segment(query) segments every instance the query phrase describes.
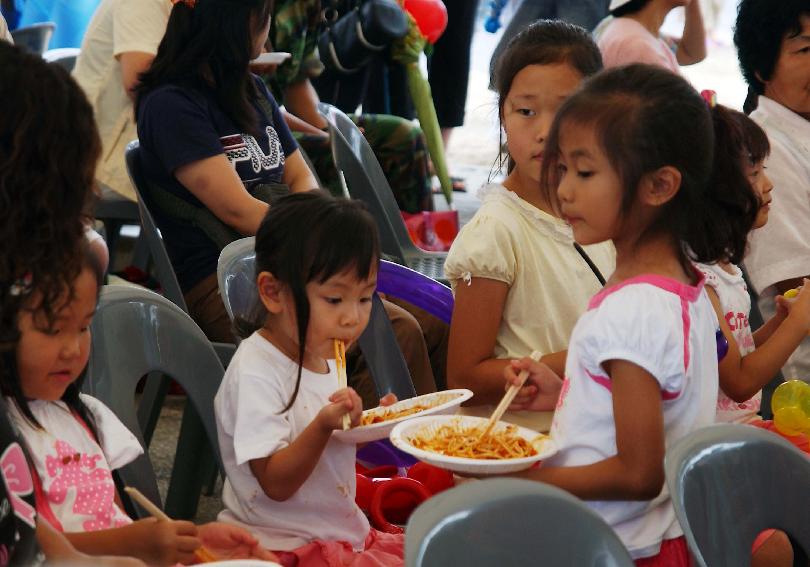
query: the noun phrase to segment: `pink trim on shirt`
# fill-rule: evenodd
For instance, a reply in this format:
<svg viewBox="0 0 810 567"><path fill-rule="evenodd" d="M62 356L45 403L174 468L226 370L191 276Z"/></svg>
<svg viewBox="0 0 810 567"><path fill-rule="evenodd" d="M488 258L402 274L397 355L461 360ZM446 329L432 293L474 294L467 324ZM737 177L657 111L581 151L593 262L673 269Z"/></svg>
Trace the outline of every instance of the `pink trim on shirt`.
<svg viewBox="0 0 810 567"><path fill-rule="evenodd" d="M585 372L593 381L607 389L610 392L612 392L612 387L611 382L609 377L601 375L595 375L591 373L586 369Z"/></svg>
<svg viewBox="0 0 810 567"><path fill-rule="evenodd" d="M683 298L681 298L681 303L683 327L684 358L684 372L688 371L690 360L689 336L691 321L689 314L689 309L688 302Z"/></svg>
<svg viewBox="0 0 810 567"><path fill-rule="evenodd" d="M605 388L612 393L612 384L609 377L601 375L595 375L591 373L586 369L585 372L594 382ZM665 390L661 390L661 397L663 401L670 401L676 399L680 394L680 392L670 392Z"/></svg>
<svg viewBox="0 0 810 567"><path fill-rule="evenodd" d="M648 284L679 296L683 300L690 302L695 302L700 295L705 283L705 275L695 268L694 273L699 279L695 285L684 284L674 279L668 277L652 274L644 274L630 278L618 284L604 288L591 298L588 306L588 310L597 309L607 297L629 285L642 284Z"/></svg>

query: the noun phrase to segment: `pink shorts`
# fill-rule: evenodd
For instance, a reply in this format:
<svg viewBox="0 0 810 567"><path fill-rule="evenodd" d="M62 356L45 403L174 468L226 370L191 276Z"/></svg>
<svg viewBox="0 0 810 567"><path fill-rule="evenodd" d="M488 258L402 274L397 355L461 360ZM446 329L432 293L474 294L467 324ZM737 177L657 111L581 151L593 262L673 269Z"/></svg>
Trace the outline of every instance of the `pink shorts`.
<svg viewBox="0 0 810 567"><path fill-rule="evenodd" d="M654 556L638 559L633 562L638 567L690 567L692 563L685 538L685 536L663 541L659 553Z"/></svg>
<svg viewBox="0 0 810 567"><path fill-rule="evenodd" d="M398 567L404 565L404 534L391 534L379 531L372 528L365 541L365 549L356 553L348 542L323 541L317 540L291 551L274 552L279 556L279 562L285 567Z"/></svg>

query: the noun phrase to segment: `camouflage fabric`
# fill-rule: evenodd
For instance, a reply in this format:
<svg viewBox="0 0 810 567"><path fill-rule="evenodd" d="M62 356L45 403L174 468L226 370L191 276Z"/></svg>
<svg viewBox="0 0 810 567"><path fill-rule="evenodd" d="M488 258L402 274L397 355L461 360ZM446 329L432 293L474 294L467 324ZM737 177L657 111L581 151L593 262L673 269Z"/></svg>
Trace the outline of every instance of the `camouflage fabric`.
<svg viewBox="0 0 810 567"><path fill-rule="evenodd" d="M351 118L361 127L384 171L401 210L412 213L432 209L431 188L431 169L424 136L420 128L408 120L388 115L359 115ZM290 52L292 57L277 68L274 76L264 78L277 101L283 105L285 89L291 84L318 76L324 68L318 56L317 43L321 19L321 0L276 0L269 39L275 51ZM335 195L342 195L342 190L332 159L330 146L326 140L293 132L299 143L312 162L324 186Z"/></svg>
<svg viewBox="0 0 810 567"><path fill-rule="evenodd" d="M269 39L274 51L290 52L291 58L277 67L275 74L266 81L278 103L283 104L285 90L288 85L307 79L315 78L322 72L324 67L318 56L317 45L321 14L321 0L280 0L275 2Z"/></svg>
<svg viewBox="0 0 810 567"><path fill-rule="evenodd" d="M362 129L385 173L400 210L411 213L432 209L430 160L427 152L425 139L421 129L409 121L399 117L387 115L351 115L352 120ZM339 196L343 194L341 185L332 158L331 150L328 140L294 133L301 147L310 159L324 187L334 195Z"/></svg>

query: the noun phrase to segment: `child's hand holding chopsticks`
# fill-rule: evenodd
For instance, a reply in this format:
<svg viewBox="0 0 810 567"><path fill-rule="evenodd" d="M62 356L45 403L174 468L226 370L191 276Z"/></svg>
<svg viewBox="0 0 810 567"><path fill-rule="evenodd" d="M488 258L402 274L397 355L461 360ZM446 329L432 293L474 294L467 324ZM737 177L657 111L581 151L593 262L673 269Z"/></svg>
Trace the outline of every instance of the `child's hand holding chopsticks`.
<svg viewBox="0 0 810 567"><path fill-rule="evenodd" d="M509 407L510 411L528 410L533 411L549 411L555 409L562 385L562 379L545 364L526 357L519 360L514 360L504 369L504 376L507 382L507 388L514 384L520 384L519 374L525 370L530 372L524 384L515 397Z"/></svg>

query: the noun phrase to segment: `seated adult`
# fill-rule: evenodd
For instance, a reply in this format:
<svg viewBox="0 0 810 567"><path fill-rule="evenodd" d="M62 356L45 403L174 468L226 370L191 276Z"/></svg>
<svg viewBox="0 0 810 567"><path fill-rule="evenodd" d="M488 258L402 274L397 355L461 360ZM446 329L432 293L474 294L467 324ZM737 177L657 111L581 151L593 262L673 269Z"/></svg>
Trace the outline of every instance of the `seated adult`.
<svg viewBox="0 0 810 567"><path fill-rule="evenodd" d="M612 0L610 4L610 17L603 21L593 33L601 51L605 68L637 63L644 63L658 65L680 74L680 66L696 64L706 57L705 32L699 0ZM674 8L686 6L683 36L678 40L660 35L660 30L666 17Z"/></svg>
<svg viewBox="0 0 810 567"><path fill-rule="evenodd" d="M148 194L144 196L160 229L191 315L211 340L233 342L231 325L218 290L216 270L220 250L230 240L255 234L273 196L289 191L296 192L317 188L317 183L290 132L275 101L261 80L249 72L248 62L260 54L268 34L272 2L268 0L186 0L175 3L163 39L149 71L142 75L137 90L136 115L145 177L149 180ZM418 322L402 309L385 304L418 391L432 391L435 387L426 348ZM367 387L363 401L376 400L376 392Z"/></svg>
<svg viewBox="0 0 810 567"><path fill-rule="evenodd" d="M750 115L767 133L772 148L768 163L768 176L776 188L768 223L764 228L754 231L749 238L750 247L744 262L754 288L759 296L759 306L766 321L775 313L775 296L800 285L803 277L810 277L810 155L810 97L807 87L810 77L810 4L805 0L741 0L734 39L742 72L749 86L748 108L757 108ZM785 379L797 378L810 382L810 338L806 338L795 351L783 368Z"/></svg>
<svg viewBox="0 0 810 567"><path fill-rule="evenodd" d="M13 44L13 39L11 35L6 21L4 17L0 13L0 40L8 42Z"/></svg>
<svg viewBox="0 0 810 567"><path fill-rule="evenodd" d="M318 112L319 95L311 81L321 76L324 67L319 58L317 46L322 20L322 0L276 0L269 42L273 50L291 53L292 57L266 79L274 94L290 113L304 123L290 124L292 129L308 136L298 139L302 147L311 160L322 182L333 194L342 195L342 187L332 160L331 151L327 136L316 136L327 128L327 122ZM430 162L422 130L409 120L388 114L364 114L350 116L362 129L385 173L400 210L412 213L432 209ZM351 75L349 81L362 81L361 75Z"/></svg>
<svg viewBox="0 0 810 567"><path fill-rule="evenodd" d="M148 69L157 52L157 48L163 36L172 6L168 0L102 0L92 18L83 40L73 75L84 91L93 107L103 146L102 156L96 172L97 179L121 195L136 201L135 193L130 183L124 159L126 144L138 137L133 112L134 91L140 74Z"/></svg>

